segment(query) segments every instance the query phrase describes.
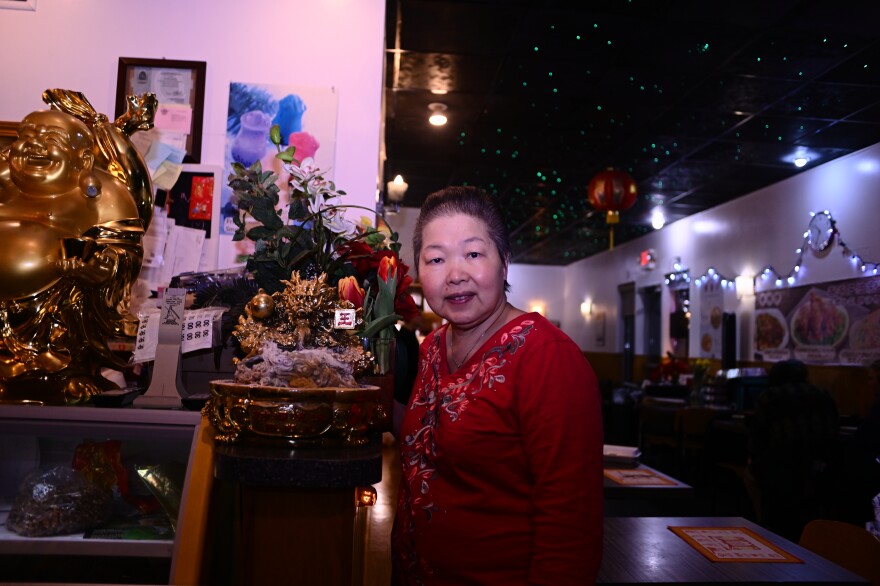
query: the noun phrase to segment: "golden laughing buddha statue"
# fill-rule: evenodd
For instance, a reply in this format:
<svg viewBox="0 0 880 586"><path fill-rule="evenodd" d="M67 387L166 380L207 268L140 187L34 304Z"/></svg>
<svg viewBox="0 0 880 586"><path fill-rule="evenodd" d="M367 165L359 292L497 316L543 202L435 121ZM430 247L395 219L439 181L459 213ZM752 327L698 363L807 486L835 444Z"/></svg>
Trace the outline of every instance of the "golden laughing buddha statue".
<svg viewBox="0 0 880 586"><path fill-rule="evenodd" d="M17 139L0 153L0 387L0 401L31 401L46 404L73 404L87 401L94 395L117 386L100 375L102 367L122 368L126 362L111 352L107 345L110 338L134 336L138 322L129 312L130 290L140 271L143 254L141 239L152 215L152 189L146 165L128 138L134 130L151 128L157 103L154 94L129 99L129 111L114 122L97 113L81 93L58 89L45 91L42 98L53 109L31 113L21 121Z"/></svg>

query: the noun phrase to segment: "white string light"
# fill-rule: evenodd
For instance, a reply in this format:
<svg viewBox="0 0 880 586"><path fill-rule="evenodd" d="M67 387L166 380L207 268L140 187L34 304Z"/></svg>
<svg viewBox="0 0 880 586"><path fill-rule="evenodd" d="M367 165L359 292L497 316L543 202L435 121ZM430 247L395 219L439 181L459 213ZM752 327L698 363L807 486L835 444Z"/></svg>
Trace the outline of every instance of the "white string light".
<svg viewBox="0 0 880 586"><path fill-rule="evenodd" d="M762 282L764 287L773 286L777 288L794 285L803 274L803 267L804 257L808 242L809 232L805 230L803 244L795 250L796 259L791 269L785 273L781 272L771 265L764 266L754 280L756 286ZM824 211L831 219L833 234L837 239L844 257L848 257L854 268L861 273L875 275L880 274L880 262L865 260L862 256L850 249L843 240L834 220L828 211ZM722 288L736 289L736 279L728 277L710 266L702 276L694 280L695 286L700 287L709 281L719 282ZM679 260L674 267L674 272L665 274L665 281L666 285L691 283L689 271L681 268ZM811 213L812 218L816 213Z"/></svg>
<svg viewBox="0 0 880 586"><path fill-rule="evenodd" d="M673 284L690 283L691 279L688 269L678 271L665 274L665 284L668 285Z"/></svg>
<svg viewBox="0 0 880 586"><path fill-rule="evenodd" d="M713 267L709 267L704 275L703 275L695 281L695 286L700 287L709 281L720 283L721 287L735 289L735 279L730 278L720 273Z"/></svg>
<svg viewBox="0 0 880 586"><path fill-rule="evenodd" d="M796 259L791 270L786 273L781 272L771 265L767 265L761 269L758 281L766 285L771 282L778 288L784 285L794 285L796 281L802 274L803 261L808 242L809 232L805 230L803 242L800 247L795 250ZM832 233L837 239L844 257L848 257L855 268L862 273L877 275L880 263L874 261L867 261L858 254L849 248L847 244L843 241L842 236L836 225L836 221L831 217L830 212L825 211L831 219ZM811 216L815 215L815 211Z"/></svg>

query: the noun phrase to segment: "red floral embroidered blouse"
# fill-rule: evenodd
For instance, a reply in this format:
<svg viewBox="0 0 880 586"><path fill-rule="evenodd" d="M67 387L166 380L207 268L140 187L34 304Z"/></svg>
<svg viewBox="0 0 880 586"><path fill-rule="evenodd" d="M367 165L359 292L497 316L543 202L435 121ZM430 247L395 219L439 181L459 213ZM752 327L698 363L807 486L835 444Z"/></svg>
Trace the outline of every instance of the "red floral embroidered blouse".
<svg viewBox="0 0 880 586"><path fill-rule="evenodd" d="M421 346L419 372L400 435L403 474L393 537L395 571L405 584L491 585L544 584L560 585L593 583L601 560L603 513L602 449L603 441L601 406L596 377L577 345L555 326L535 312L516 317L488 339L456 373L450 375L445 352L446 325L431 333Z"/></svg>

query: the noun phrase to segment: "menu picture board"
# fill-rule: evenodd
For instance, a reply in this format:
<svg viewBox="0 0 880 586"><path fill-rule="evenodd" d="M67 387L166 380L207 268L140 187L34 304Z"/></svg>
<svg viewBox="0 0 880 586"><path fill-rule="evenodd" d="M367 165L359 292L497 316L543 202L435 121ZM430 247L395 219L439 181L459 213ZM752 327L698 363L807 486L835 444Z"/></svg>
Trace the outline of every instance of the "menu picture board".
<svg viewBox="0 0 880 586"><path fill-rule="evenodd" d="M699 326L700 340L700 358L720 358L722 346L721 341L721 330L724 307L724 291L720 283L714 280L710 280L701 287L701 305Z"/></svg>
<svg viewBox="0 0 880 586"><path fill-rule="evenodd" d="M772 362L794 358L809 364L854 364L863 365L880 358L880 275L804 286L757 292L753 327L754 337L754 359Z"/></svg>
<svg viewBox="0 0 880 586"><path fill-rule="evenodd" d="M800 559L779 548L746 527L701 527L669 526L670 530L680 537L711 561L716 562L749 562L804 563Z"/></svg>

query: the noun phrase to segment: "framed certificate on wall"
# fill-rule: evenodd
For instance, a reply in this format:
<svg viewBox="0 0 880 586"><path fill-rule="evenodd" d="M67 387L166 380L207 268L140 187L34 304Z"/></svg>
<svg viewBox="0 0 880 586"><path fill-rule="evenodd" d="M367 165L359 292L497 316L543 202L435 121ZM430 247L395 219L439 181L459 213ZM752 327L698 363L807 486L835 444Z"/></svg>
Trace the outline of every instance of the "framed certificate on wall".
<svg viewBox="0 0 880 586"><path fill-rule="evenodd" d="M154 128L145 133L135 133L132 138L142 155L155 140L184 151L183 163L201 163L202 127L203 126L206 62L119 57L115 114L117 118L127 110L127 96L139 96L145 93L155 93L159 103L154 120Z"/></svg>

